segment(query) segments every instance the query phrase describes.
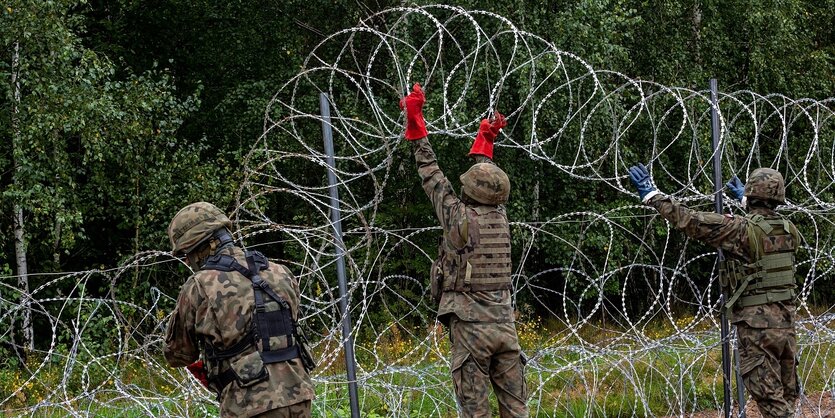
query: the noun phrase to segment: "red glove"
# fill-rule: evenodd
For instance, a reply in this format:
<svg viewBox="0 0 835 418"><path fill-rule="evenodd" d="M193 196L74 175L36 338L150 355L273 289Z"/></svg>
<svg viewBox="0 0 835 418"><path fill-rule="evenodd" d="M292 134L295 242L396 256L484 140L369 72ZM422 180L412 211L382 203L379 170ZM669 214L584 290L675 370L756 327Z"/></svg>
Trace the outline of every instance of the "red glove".
<svg viewBox="0 0 835 418"><path fill-rule="evenodd" d="M202 360L199 360L185 367L203 386L208 388L208 379L207 372L205 368Z"/></svg>
<svg viewBox="0 0 835 418"><path fill-rule="evenodd" d="M419 83L415 83L412 92L400 100L399 104L401 111L405 109L407 122L406 126L405 137L408 140L415 140L423 138L428 135L422 110L425 100L425 96Z"/></svg>
<svg viewBox="0 0 835 418"><path fill-rule="evenodd" d="M495 139L498 134L500 129L504 128L507 124L505 117L496 110L492 122L487 119L483 119L480 124L479 130L468 155L470 156L477 155L483 155L493 159L493 144Z"/></svg>

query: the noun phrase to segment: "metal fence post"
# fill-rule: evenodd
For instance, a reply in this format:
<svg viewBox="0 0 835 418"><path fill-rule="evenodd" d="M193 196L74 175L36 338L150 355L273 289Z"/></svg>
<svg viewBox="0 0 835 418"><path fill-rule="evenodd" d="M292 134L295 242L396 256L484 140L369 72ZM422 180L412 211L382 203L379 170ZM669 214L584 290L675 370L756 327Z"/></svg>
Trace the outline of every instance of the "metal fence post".
<svg viewBox="0 0 835 418"><path fill-rule="evenodd" d="M334 151L330 115L329 100L327 94L323 92L320 95L320 109L322 117L322 127L325 152L327 156L329 189L330 193L331 215L337 257L336 261L339 291L339 306L342 317L342 329L348 385L351 414L352 418L360 418L359 410L357 384L355 366L354 343L351 331L352 330L350 313L348 307L348 302L346 275L344 259L345 246L342 237L341 215L339 208L339 197L336 183Z"/></svg>
<svg viewBox="0 0 835 418"><path fill-rule="evenodd" d="M719 149L720 131L718 109L718 88L716 79L710 79L711 109L714 180L714 200L716 213L723 214L722 203L722 187L721 150ZM731 404L731 375L730 330L727 315L727 311L724 306L728 296L726 289L721 289L720 306L721 311L720 318L720 328L722 348L722 361L724 392L724 417L730 418ZM738 402L740 411L738 416L745 418L745 405L744 390L738 367L738 351L735 347L734 354L736 369L736 378ZM720 262L725 259L721 249L718 249L718 258Z"/></svg>

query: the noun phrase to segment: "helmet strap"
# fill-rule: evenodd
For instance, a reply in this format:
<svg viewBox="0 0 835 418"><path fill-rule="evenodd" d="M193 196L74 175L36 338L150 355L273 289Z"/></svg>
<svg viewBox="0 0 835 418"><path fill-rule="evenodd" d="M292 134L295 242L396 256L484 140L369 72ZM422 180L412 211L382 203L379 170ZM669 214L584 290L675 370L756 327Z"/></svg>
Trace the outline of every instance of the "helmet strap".
<svg viewBox="0 0 835 418"><path fill-rule="evenodd" d="M200 245L193 251L188 254L189 265L195 270L202 268L208 258L223 249L233 246L234 242L229 232L225 227L217 230L211 235L207 241Z"/></svg>
<svg viewBox="0 0 835 418"><path fill-rule="evenodd" d="M461 199L465 204L474 205L481 204L478 202L470 196L465 192L463 187L462 186L461 193Z"/></svg>
<svg viewBox="0 0 835 418"><path fill-rule="evenodd" d="M212 237L209 241L209 249L208 254L212 254L213 256L216 252L218 247L218 240Z"/></svg>

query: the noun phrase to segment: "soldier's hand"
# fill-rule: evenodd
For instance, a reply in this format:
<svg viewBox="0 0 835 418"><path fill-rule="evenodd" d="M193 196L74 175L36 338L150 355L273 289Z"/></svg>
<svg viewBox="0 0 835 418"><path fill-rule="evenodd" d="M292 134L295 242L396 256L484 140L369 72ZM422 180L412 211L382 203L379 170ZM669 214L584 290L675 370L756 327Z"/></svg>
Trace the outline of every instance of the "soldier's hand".
<svg viewBox="0 0 835 418"><path fill-rule="evenodd" d="M504 115L496 111L491 119L483 119L480 124L478 132L468 155L483 155L489 158L493 159L493 144L500 130L507 125Z"/></svg>
<svg viewBox="0 0 835 418"><path fill-rule="evenodd" d="M653 196L659 192L654 185L647 169L642 163L628 168L629 178L638 191L640 199L645 203Z"/></svg>
<svg viewBox="0 0 835 418"><path fill-rule="evenodd" d="M415 83L411 92L406 96L400 99L399 104L401 110L405 110L406 114L406 123L405 138L408 140L415 140L423 138L428 135L422 110L425 100L425 96L419 83Z"/></svg>
<svg viewBox="0 0 835 418"><path fill-rule="evenodd" d="M744 195L744 185L736 175L731 180L726 183L726 185L733 196L737 201L742 202Z"/></svg>
<svg viewBox="0 0 835 418"><path fill-rule="evenodd" d="M185 367L204 387L208 388L208 376L204 364L202 360L199 360Z"/></svg>
<svg viewBox="0 0 835 418"><path fill-rule="evenodd" d="M505 116L496 110L493 115L490 119L490 130L493 135L493 141L498 134L499 130L507 126L507 122Z"/></svg>

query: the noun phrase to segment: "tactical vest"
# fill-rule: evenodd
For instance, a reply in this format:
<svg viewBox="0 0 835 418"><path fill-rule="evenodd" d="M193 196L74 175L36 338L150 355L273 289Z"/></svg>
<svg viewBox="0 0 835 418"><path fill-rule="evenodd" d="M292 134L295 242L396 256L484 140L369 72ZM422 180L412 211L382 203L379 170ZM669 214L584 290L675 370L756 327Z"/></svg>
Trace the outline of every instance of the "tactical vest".
<svg viewBox="0 0 835 418"><path fill-rule="evenodd" d="M266 380L269 376L264 365L286 361L300 357L305 367L310 370L306 355L303 336L299 337L297 323L293 320L290 306L286 300L278 294L257 273L268 268L268 261L264 255L256 251L246 251L246 256L248 267L244 267L229 255L215 255L209 258L203 266L202 270L236 271L249 279L252 283L255 306L249 332L233 346L222 350L204 341L203 346L210 373L209 380L219 394L234 380L238 381L240 387L248 387ZM261 340L261 352L257 348L257 340ZM224 370L213 376L212 370ZM247 361L241 361L245 356Z"/></svg>
<svg viewBox="0 0 835 418"><path fill-rule="evenodd" d="M511 251L509 225L503 208L495 206L478 206L467 209L468 223L468 245L461 249L449 248L448 242L445 238L445 249L443 267L443 291L454 291L461 292L511 289Z"/></svg>
<svg viewBox="0 0 835 418"><path fill-rule="evenodd" d="M729 292L730 296L724 307L729 310L733 307L747 307L770 303L791 301L796 297L795 260L795 252L799 242L799 234L793 223L778 216L766 218L758 214L754 215L748 214L747 234L753 262L747 263L734 259L725 259L720 266L720 282Z"/></svg>

